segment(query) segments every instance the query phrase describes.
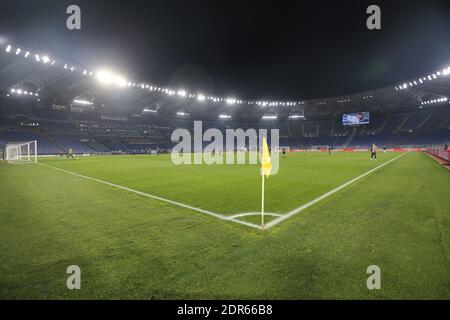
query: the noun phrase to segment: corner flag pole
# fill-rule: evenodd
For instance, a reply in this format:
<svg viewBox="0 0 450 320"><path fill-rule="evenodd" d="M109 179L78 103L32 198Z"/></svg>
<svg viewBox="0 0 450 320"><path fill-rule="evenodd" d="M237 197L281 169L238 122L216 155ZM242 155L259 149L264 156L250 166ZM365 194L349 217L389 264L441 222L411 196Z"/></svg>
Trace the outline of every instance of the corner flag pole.
<svg viewBox="0 0 450 320"><path fill-rule="evenodd" d="M262 195L261 200L262 198L261 207L261 228L264 228L264 194L265 184L264 180L265 180L264 172L263 171L261 175L262 179Z"/></svg>
<svg viewBox="0 0 450 320"><path fill-rule="evenodd" d="M264 203L265 187L265 183L264 179L270 175L271 168L272 168L269 149L267 143L266 139L267 138L263 137L262 145L261 164L262 187L261 206L261 229L265 228L264 227Z"/></svg>

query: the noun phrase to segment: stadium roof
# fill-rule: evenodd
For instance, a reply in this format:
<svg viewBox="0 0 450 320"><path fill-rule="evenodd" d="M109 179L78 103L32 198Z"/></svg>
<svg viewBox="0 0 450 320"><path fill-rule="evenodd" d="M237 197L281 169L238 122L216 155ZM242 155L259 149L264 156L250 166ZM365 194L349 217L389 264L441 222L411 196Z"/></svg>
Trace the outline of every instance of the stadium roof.
<svg viewBox="0 0 450 320"><path fill-rule="evenodd" d="M144 110L156 112L161 115L183 117L188 115L197 119L224 119L231 118L238 121L255 121L261 119L279 119L296 118L300 115L310 118L327 117L353 111L383 111L404 108L418 108L447 103L450 92L450 67L446 66L429 74L419 76L414 79L402 80L390 86L344 96L330 97L319 97L315 99L302 100L286 99L275 101L269 101L257 98L225 97L214 96L207 92L188 92L182 88L170 88L142 81L127 79L109 70L97 70L74 64L46 53L38 52L9 43L0 43L0 89L4 97L20 96L25 99L38 99L45 103L62 105L99 106L132 113L140 113Z"/></svg>

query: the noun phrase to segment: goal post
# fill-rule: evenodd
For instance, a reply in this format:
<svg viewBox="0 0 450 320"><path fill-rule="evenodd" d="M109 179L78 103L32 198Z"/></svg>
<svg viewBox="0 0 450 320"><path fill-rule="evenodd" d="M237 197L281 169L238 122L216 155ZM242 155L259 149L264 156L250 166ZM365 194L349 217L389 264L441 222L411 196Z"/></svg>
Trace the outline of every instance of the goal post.
<svg viewBox="0 0 450 320"><path fill-rule="evenodd" d="M18 163L37 163L37 142L35 139L34 141L18 142L9 142L4 146L3 151L3 159L9 163L17 164Z"/></svg>

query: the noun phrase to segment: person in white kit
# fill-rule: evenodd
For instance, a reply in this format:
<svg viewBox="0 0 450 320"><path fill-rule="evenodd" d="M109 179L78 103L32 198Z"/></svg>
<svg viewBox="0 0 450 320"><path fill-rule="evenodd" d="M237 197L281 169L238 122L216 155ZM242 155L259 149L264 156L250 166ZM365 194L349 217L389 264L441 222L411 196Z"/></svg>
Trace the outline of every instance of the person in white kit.
<svg viewBox="0 0 450 320"><path fill-rule="evenodd" d="M374 144L372 144L370 149L371 155L371 160L377 160L377 146Z"/></svg>

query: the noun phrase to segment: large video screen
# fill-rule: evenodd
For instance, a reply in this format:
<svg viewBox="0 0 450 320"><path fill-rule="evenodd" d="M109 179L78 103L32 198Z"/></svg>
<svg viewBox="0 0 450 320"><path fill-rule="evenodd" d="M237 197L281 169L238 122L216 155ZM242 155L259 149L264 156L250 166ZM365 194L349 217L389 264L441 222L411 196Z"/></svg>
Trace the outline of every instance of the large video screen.
<svg viewBox="0 0 450 320"><path fill-rule="evenodd" d="M369 112L358 112L354 113L347 113L342 115L343 119L343 125L358 125L369 124L370 122L370 116Z"/></svg>

